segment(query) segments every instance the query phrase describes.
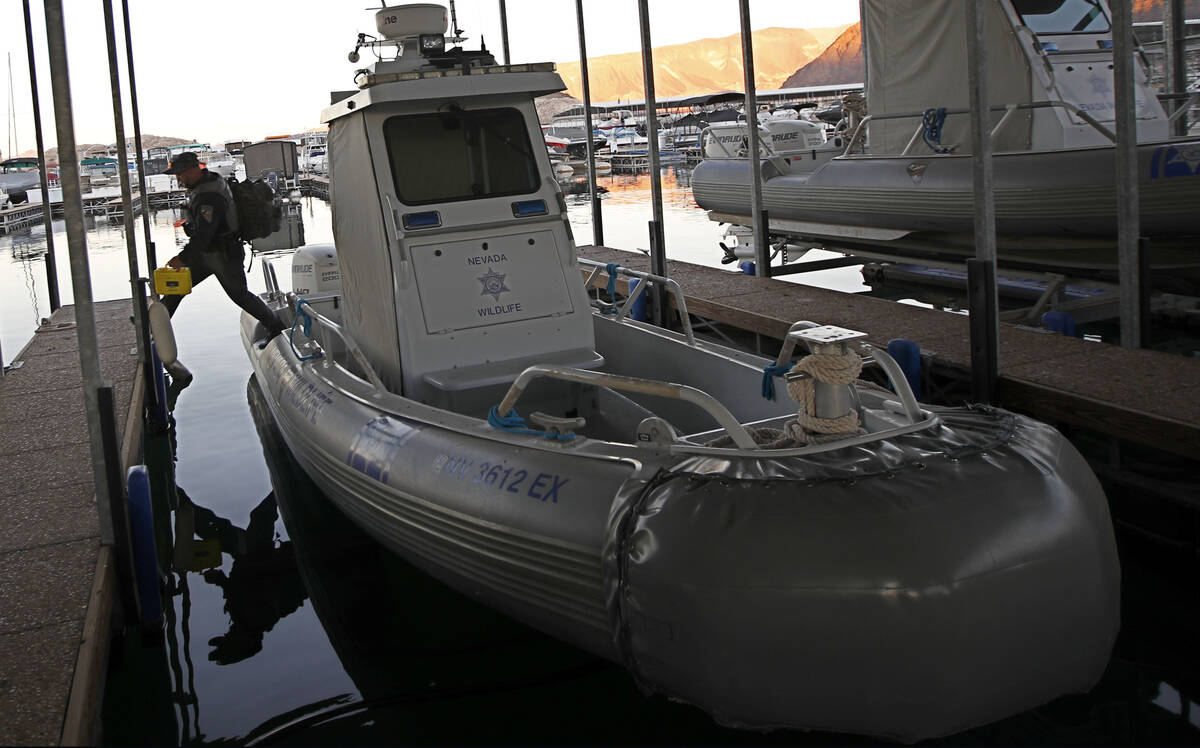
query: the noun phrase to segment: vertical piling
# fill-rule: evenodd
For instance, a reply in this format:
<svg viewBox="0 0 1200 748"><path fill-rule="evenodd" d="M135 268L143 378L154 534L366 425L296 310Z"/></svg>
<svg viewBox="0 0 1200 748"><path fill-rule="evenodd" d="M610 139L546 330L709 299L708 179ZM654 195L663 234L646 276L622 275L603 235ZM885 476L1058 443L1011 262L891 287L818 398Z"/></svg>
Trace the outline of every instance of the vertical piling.
<svg viewBox="0 0 1200 748"><path fill-rule="evenodd" d="M1118 234L1118 273L1120 289L1120 337L1123 348L1140 348L1142 344L1142 271L1139 261L1139 240L1140 228L1136 124L1131 0L1111 0L1112 20L1116 131L1116 170Z"/></svg>
<svg viewBox="0 0 1200 748"><path fill-rule="evenodd" d="M748 150L747 157L750 168L751 210L754 235L756 275L767 278L771 273L768 233L768 217L763 207L761 174L760 141L758 127L757 104L752 35L749 10L749 0L739 0L745 93L745 110L748 135Z"/></svg>
<svg viewBox="0 0 1200 748"><path fill-rule="evenodd" d="M582 0L576 0L577 27L580 52L580 69L582 85L584 112L584 131L586 139L586 155L588 167L590 203L591 201L593 242L594 246L603 246L603 227L600 196L598 192L595 162L595 149L593 131L590 84L586 46L586 30Z"/></svg>
<svg viewBox="0 0 1200 748"><path fill-rule="evenodd" d="M54 247L52 207L49 192L47 168L41 123L39 93L38 89L29 0L23 0L24 18L34 125L42 195L43 220L45 228L46 244L45 264L46 268L48 294L51 313L61 307L58 284L57 269Z"/></svg>
<svg viewBox="0 0 1200 748"><path fill-rule="evenodd" d="M126 63L131 103L131 111L134 133L135 158L137 162L139 191L143 200L142 223L144 232L146 265L150 273L157 266L155 246L151 236L149 204L149 197L146 187L144 155L140 126L140 118L131 35L128 0L122 0L123 24L126 48Z"/></svg>
<svg viewBox="0 0 1200 748"><path fill-rule="evenodd" d="M657 138L658 130L654 84L653 58L647 0L638 0L645 95L645 119L652 198L652 220L649 226L651 251L651 273L665 277L667 273L666 264L660 162ZM652 284L654 323L664 327L667 320L665 290L657 284Z"/></svg>
<svg viewBox="0 0 1200 748"><path fill-rule="evenodd" d="M112 0L103 0L103 6L109 67L114 126L118 154L125 240L127 248L127 259L139 358L142 365L145 391L150 400L152 373L148 351L149 339L147 302L140 276L136 243L128 157L125 138L123 104L118 63ZM148 201L144 192L140 192L143 216L148 212Z"/></svg>
<svg viewBox="0 0 1200 748"><path fill-rule="evenodd" d="M1163 0L1163 35L1165 58L1165 86L1167 93L1178 94L1185 91L1187 86L1185 37L1186 33L1186 18L1184 12L1184 0ZM1183 115L1171 125L1171 135L1186 136L1189 115ZM1189 102L1175 100L1168 113L1173 113L1182 107L1187 107Z"/></svg>
<svg viewBox="0 0 1200 748"><path fill-rule="evenodd" d="M510 54L507 19L506 6L505 0L499 0L499 9L501 29L503 57L505 66L510 64ZM457 29L455 29L455 34L457 37Z"/></svg>
<svg viewBox="0 0 1200 748"><path fill-rule="evenodd" d="M81 195L69 78L62 0L44 0L45 17L60 167L60 180L63 190L63 205L67 231L78 343L94 482L102 545L113 545L114 533L104 451L104 435L100 418L98 394L101 387L106 386L101 374Z"/></svg>
<svg viewBox="0 0 1200 748"><path fill-rule="evenodd" d="M986 21L987 3L983 0L968 0L966 7L966 26L968 61L968 73L974 207L975 258L967 263L969 290L972 374L972 398L978 402L993 403L998 375L998 294L995 281L996 249L990 105L987 82L988 60L986 45Z"/></svg>

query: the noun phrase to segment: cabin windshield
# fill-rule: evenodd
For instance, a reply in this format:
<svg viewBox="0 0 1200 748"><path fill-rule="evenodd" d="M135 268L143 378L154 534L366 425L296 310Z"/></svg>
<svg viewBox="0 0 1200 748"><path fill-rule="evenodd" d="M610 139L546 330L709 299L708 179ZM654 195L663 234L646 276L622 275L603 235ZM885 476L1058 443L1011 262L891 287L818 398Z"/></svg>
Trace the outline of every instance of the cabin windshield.
<svg viewBox="0 0 1200 748"><path fill-rule="evenodd" d="M538 168L530 143L524 117L517 109L505 108L485 110L462 110L391 117L383 125L397 197L406 204L415 205L531 193L539 188Z"/></svg>
<svg viewBox="0 0 1200 748"><path fill-rule="evenodd" d="M1025 25L1036 34L1101 33L1110 30L1110 21L1098 0L1012 0L1014 7Z"/></svg>

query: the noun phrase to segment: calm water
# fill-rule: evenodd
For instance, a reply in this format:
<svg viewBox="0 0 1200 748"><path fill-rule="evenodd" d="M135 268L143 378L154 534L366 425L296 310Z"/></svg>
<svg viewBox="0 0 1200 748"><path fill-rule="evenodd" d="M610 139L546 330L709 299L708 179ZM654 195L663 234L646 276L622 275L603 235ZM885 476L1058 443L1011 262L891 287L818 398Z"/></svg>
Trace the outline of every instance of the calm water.
<svg viewBox="0 0 1200 748"><path fill-rule="evenodd" d="M197 376L178 402L174 434L146 442L153 475L161 558L170 571L167 623L161 636L146 637L134 627L114 647L104 709L105 741L111 744L308 743L828 744L865 742L851 736L790 732L763 734L725 730L698 710L640 694L625 671L537 633L471 602L402 563L341 518L294 462L264 410L237 333L237 311L214 282L205 282L184 302L175 318L181 355ZM1200 744L1200 695L1195 588L1185 592L1124 541L1123 631L1108 672L1095 690L944 741L955 744ZM10 360L47 310L41 229L0 237L0 333ZM717 266L719 230L688 207L686 189L668 178L666 233L670 256ZM613 177L605 203L606 244L630 248L646 246L646 187L640 179ZM122 230L98 224L88 235L96 299L128 297L126 257ZM301 207L308 242L332 241L327 205L305 200ZM185 237L171 226L176 214L164 210L153 217L160 261ZM589 207L582 201L571 208L579 241L590 241ZM830 271L829 286L855 288L856 270ZM61 277L68 278L65 235L55 236ZM252 289L263 289L259 259L249 274ZM279 261L281 281L287 284L287 261Z"/></svg>

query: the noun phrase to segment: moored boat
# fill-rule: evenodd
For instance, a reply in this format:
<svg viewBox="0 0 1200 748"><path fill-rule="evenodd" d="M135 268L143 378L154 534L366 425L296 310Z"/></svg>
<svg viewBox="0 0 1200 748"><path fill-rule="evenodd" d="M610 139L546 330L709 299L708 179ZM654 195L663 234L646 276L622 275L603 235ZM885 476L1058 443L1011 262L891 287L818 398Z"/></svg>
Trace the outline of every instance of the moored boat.
<svg viewBox="0 0 1200 748"><path fill-rule="evenodd" d="M850 250L889 249L912 256L942 251L961 254L973 252L973 188L965 71L960 61L965 8L960 2L865 2L864 19L870 114L861 120L843 154L800 174L770 155L763 159L762 196L773 236L790 241L815 242ZM1115 116L1111 19L1103 0L992 0L984 6L987 20L996 226L1001 261L1073 268L1111 269L1116 267L1117 197L1114 138ZM1200 255L1193 250L1200 231L1200 217L1192 207L1200 202L1200 139L1169 136L1169 120L1139 64L1136 71L1137 162L1141 233L1153 241L1161 267L1200 267ZM695 198L714 220L750 225L750 168L746 159L708 159L696 168L692 181Z"/></svg>
<svg viewBox="0 0 1200 748"><path fill-rule="evenodd" d="M360 78L361 90L325 109L336 246L304 247L293 259L293 292L283 293L270 275L268 302L293 329L270 340L259 322L245 315L240 332L266 403L291 451L333 503L388 548L459 591L553 636L625 665L640 685L703 708L724 724L753 728L817 728L916 740L966 729L1090 687L1104 670L1118 627L1118 564L1104 494L1081 456L1051 427L992 408L932 408L918 404L894 360L853 331L798 321L773 361L700 340L690 330L684 297L668 279L579 260L538 124L532 98L564 88L551 64L498 65L487 51L444 50L445 9L424 4L383 9L389 35L404 51ZM650 284L670 290L681 313L679 332L630 320L628 306ZM623 306L589 299L587 288L604 275L639 281ZM896 391L858 381L863 364L882 367Z"/></svg>

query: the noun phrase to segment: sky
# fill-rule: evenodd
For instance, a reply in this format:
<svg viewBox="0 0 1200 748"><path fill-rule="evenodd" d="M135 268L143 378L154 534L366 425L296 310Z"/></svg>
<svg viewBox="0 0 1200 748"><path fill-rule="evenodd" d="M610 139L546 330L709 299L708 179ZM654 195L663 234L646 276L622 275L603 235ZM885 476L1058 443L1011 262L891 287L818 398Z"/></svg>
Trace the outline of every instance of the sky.
<svg viewBox="0 0 1200 748"><path fill-rule="evenodd" d="M365 53L357 66L346 60L359 31L374 34L374 4L365 0L188 0L128 0L142 133L216 143L298 132L320 124L320 110L329 104L329 91L353 89L353 71L373 58ZM102 0L62 0L64 11L76 143L110 143L116 141ZM578 61L579 51L574 0L506 0L511 62ZM19 152L35 147L22 0L0 0L0 80L7 116L9 58L17 129L11 136L8 116L0 129L0 151L8 158L10 138L15 137ZM652 47L735 34L740 31L739 0L648 0ZM588 57L641 50L637 0L583 0ZM751 27L821 28L857 22L858 0L749 0ZM499 0L457 0L457 26L465 32L467 48L476 49L481 39L502 62ZM29 0L44 139L48 149L57 143L42 0ZM113 0L127 140L133 136L124 50L121 0Z"/></svg>

